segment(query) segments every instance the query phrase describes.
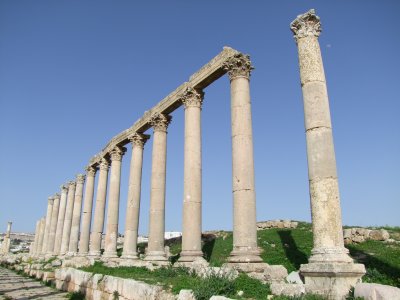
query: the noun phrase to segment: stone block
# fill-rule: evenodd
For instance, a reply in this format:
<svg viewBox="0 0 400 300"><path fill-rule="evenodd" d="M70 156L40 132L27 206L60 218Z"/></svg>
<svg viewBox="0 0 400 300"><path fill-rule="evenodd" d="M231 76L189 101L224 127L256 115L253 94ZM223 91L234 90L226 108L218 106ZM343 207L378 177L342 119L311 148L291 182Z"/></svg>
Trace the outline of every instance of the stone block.
<svg viewBox="0 0 400 300"><path fill-rule="evenodd" d="M373 240L382 241L389 239L390 235L389 234L386 230L382 229L378 230L371 230L369 234L369 238Z"/></svg>
<svg viewBox="0 0 400 300"><path fill-rule="evenodd" d="M193 294L192 290L190 290L184 289L180 291L178 296L177 300L196 300L196 299Z"/></svg>
<svg viewBox="0 0 400 300"><path fill-rule="evenodd" d="M270 286L272 294L279 296L299 297L304 294L305 294L305 286L302 284L296 284L284 283L273 282Z"/></svg>
<svg viewBox="0 0 400 300"><path fill-rule="evenodd" d="M287 269L281 265L268 265L264 270L264 275L265 281L270 283L273 282L284 282L285 279L288 275Z"/></svg>
<svg viewBox="0 0 400 300"><path fill-rule="evenodd" d="M354 296L362 298L366 300L384 300L388 299L393 300L400 300L400 289L398 288L386 285L371 283L360 283L355 286L354 292Z"/></svg>
<svg viewBox="0 0 400 300"><path fill-rule="evenodd" d="M299 271L292 271L286 278L286 280L288 283L303 284L303 282L300 276Z"/></svg>

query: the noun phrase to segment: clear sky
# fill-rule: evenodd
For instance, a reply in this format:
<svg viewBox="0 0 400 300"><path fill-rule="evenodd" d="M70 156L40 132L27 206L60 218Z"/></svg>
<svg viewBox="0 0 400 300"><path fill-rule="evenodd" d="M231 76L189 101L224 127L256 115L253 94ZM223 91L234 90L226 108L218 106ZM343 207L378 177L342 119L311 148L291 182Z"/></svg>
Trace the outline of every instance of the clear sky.
<svg viewBox="0 0 400 300"><path fill-rule="evenodd" d="M303 108L296 46L288 25L298 15L314 7L321 19L323 31L319 39L327 78L340 187L343 223L349 225L400 225L400 35L398 29L400 1L235 1L229 0L183 1L27 1L1 0L0 8L0 232L5 231L8 220L12 220L14 231L33 231L37 220L45 214L48 196L58 192L61 185L82 172L92 156L100 151L112 137L128 127L221 51L227 45L250 55L255 68L251 77L257 206L257 220L279 219L310 220L310 213ZM203 229L232 229L230 114L229 79L225 76L206 89L202 113L203 171ZM181 231L183 188L183 107L174 112L168 135L166 217L166 230ZM147 234L148 223L152 140L145 145L143 172L140 233ZM120 233L124 230L130 149L123 159L120 210Z"/></svg>

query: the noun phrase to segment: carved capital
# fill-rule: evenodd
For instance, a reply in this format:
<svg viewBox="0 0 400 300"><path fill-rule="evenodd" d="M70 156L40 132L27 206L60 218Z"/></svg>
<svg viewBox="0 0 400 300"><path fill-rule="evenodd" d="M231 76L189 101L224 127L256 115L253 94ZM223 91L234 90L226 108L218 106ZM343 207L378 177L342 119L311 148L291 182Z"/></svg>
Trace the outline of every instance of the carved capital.
<svg viewBox="0 0 400 300"><path fill-rule="evenodd" d="M294 37L296 41L300 38L311 36L319 37L320 33L322 29L321 28L320 18L315 14L315 11L316 10L312 9L307 12L301 15L298 15L296 19L290 24L290 28L294 35Z"/></svg>
<svg viewBox="0 0 400 300"><path fill-rule="evenodd" d="M109 155L110 154L111 161L121 161L122 159L122 157L126 151L126 148L124 147L116 146L110 151Z"/></svg>
<svg viewBox="0 0 400 300"><path fill-rule="evenodd" d="M51 197L48 197L48 202L50 203L54 201L54 197L53 196L49 196Z"/></svg>
<svg viewBox="0 0 400 300"><path fill-rule="evenodd" d="M193 88L190 87L185 90L185 92L180 95L180 98L185 108L190 107L197 107L201 108L203 101L204 96L204 92L200 90L197 90Z"/></svg>
<svg viewBox="0 0 400 300"><path fill-rule="evenodd" d="M240 54L236 54L230 58L225 62L224 61L223 67L228 73L230 80L232 80L237 77L244 77L249 78L251 72L254 68L251 63L249 55L244 55L246 54L238 53Z"/></svg>
<svg viewBox="0 0 400 300"><path fill-rule="evenodd" d="M87 173L87 177L95 177L96 173L98 168L95 166L89 166L85 169Z"/></svg>
<svg viewBox="0 0 400 300"><path fill-rule="evenodd" d="M172 117L168 115L162 114L161 113L153 116L152 117L150 120L150 123L153 127L155 132L156 131L161 131L166 132L169 124L170 124Z"/></svg>
<svg viewBox="0 0 400 300"><path fill-rule="evenodd" d="M132 143L132 147L136 146L142 148L143 150L145 144L149 138L149 135L147 135L140 133L135 133L127 139Z"/></svg>
<svg viewBox="0 0 400 300"><path fill-rule="evenodd" d="M81 174L78 174L76 177L76 182L80 184L84 184L85 179L85 175Z"/></svg>
<svg viewBox="0 0 400 300"><path fill-rule="evenodd" d="M69 181L68 183L68 187L71 188L76 186L76 182L74 181Z"/></svg>
<svg viewBox="0 0 400 300"><path fill-rule="evenodd" d="M62 185L60 186L61 192L62 193L67 193L68 191L68 185L66 184L67 185Z"/></svg>
<svg viewBox="0 0 400 300"><path fill-rule="evenodd" d="M54 198L55 199L60 199L60 195L61 194L57 193L53 196Z"/></svg>
<svg viewBox="0 0 400 300"><path fill-rule="evenodd" d="M109 168L110 164L108 159L104 158L102 158L100 163L99 166L100 170L107 171Z"/></svg>

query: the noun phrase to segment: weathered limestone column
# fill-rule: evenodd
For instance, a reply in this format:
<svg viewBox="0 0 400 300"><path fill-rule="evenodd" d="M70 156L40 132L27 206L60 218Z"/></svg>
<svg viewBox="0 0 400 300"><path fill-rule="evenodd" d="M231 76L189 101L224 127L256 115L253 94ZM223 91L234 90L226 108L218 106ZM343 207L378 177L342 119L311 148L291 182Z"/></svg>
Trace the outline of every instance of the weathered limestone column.
<svg viewBox="0 0 400 300"><path fill-rule="evenodd" d="M68 185L68 192L67 203L64 222L62 239L60 255L66 255L68 250L70 238L72 218L74 205L74 201L76 186L76 182L74 181L70 181Z"/></svg>
<svg viewBox="0 0 400 300"><path fill-rule="evenodd" d="M123 147L116 146L110 153L111 164L110 179L109 199L107 215L107 220L105 242L105 249L103 257L108 258L118 258L117 253L118 224L119 216L120 185L122 158L127 149Z"/></svg>
<svg viewBox="0 0 400 300"><path fill-rule="evenodd" d="M39 236L40 226L40 220L39 220L36 222L35 233L34 241L31 245L32 249L31 255L36 255L37 248Z"/></svg>
<svg viewBox="0 0 400 300"><path fill-rule="evenodd" d="M54 255L59 255L61 250L61 246L63 233L63 228L64 224L66 207L67 199L68 188L65 184L60 187L61 189L61 194L59 210L58 216L56 233L55 237L54 250L53 248Z"/></svg>
<svg viewBox="0 0 400 300"><path fill-rule="evenodd" d="M60 202L60 194L56 194L52 197L54 198L54 202L53 206L51 223L50 224L50 228L49 237L48 241L46 254L49 255L53 255L54 253L55 238L56 234L57 225Z"/></svg>
<svg viewBox="0 0 400 300"><path fill-rule="evenodd" d="M45 227L45 223L46 221L44 217L40 219L39 235L38 240L38 244L36 250L35 256L39 256L41 255L41 251L43 246L44 233Z"/></svg>
<svg viewBox="0 0 400 300"><path fill-rule="evenodd" d="M76 187L74 199L74 204L72 220L71 227L70 239L69 243L68 254L69 256L73 256L77 254L78 250L78 246L79 234L81 215L82 203L83 191L83 187L85 180L85 175L79 173L76 178Z"/></svg>
<svg viewBox="0 0 400 300"><path fill-rule="evenodd" d="M6 254L10 252L10 246L11 244L10 237L12 222L9 221L7 225L7 229L6 234L3 241L2 246L2 251L5 255Z"/></svg>
<svg viewBox="0 0 400 300"><path fill-rule="evenodd" d="M232 139L232 173L233 195L233 249L228 260L231 263L249 263L262 262L257 245L256 216L256 205L254 175L253 148L251 103L250 100L250 73L253 68L249 56L241 54L236 54L223 65L230 78L231 92L231 117Z"/></svg>
<svg viewBox="0 0 400 300"><path fill-rule="evenodd" d="M101 255L101 246L102 236L104 224L105 206L107 190L107 181L108 177L109 161L107 158L103 158L99 166L100 170L96 196L96 201L94 217L93 227L90 238L90 248L89 255L97 257Z"/></svg>
<svg viewBox="0 0 400 300"><path fill-rule="evenodd" d="M123 251L121 258L124 259L137 259L137 244L139 220L140 205L141 187L143 157L143 151L144 145L150 136L139 133L135 133L129 139L132 144L132 150L130 166L130 173L128 191L126 217Z"/></svg>
<svg viewBox="0 0 400 300"><path fill-rule="evenodd" d="M184 152L184 192L183 203L182 250L180 254L179 262L191 262L203 256L201 244L202 224L202 184L201 129L201 108L204 95L202 91L198 91L190 87L182 96L182 100L185 110L185 129Z"/></svg>
<svg viewBox="0 0 400 300"><path fill-rule="evenodd" d="M46 217L46 222L44 232L44 237L41 252L42 254L46 254L47 250L48 241L50 229L51 222L52 216L52 212L53 208L54 200L53 196L49 197L48 200L47 210Z"/></svg>
<svg viewBox="0 0 400 300"><path fill-rule="evenodd" d="M353 264L353 260L348 255L348 251L344 246L342 227L340 202L334 149L328 96L322 59L318 39L321 31L320 20L313 9L306 13L297 17L291 24L291 29L294 34L298 49L300 72L304 106L310 193L314 248L308 264L301 266L300 270L305 279L305 283L332 299L342 299L349 290L362 276L366 272L363 264Z"/></svg>
<svg viewBox="0 0 400 300"><path fill-rule="evenodd" d="M145 260L154 261L166 261L167 259L164 248L165 222L165 198L166 168L167 134L167 128L171 120L171 117L163 114L159 114L152 117L151 124L154 129L154 133L152 159L151 196L150 194L150 211L148 249Z"/></svg>
<svg viewBox="0 0 400 300"><path fill-rule="evenodd" d="M84 199L84 204L82 218L82 226L80 235L79 246L79 255L84 256L88 254L89 246L90 229L91 225L92 209L94 192L95 174L96 176L97 167L89 166L86 170L87 172L86 177L86 181Z"/></svg>

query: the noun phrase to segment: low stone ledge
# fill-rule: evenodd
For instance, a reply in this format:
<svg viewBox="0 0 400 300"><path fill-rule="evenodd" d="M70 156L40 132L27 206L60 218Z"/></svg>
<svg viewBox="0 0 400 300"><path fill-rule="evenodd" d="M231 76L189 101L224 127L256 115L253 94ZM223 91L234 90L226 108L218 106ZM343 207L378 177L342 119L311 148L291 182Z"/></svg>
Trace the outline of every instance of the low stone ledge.
<svg viewBox="0 0 400 300"><path fill-rule="evenodd" d="M267 221L257 222L257 230L260 230L272 228L283 228L281 229L288 228L297 228L298 224L299 223L294 221L288 220L269 220L271 221Z"/></svg>
<svg viewBox="0 0 400 300"><path fill-rule="evenodd" d="M305 285L301 284L281 283L275 282L270 285L271 291L273 295L280 296L299 297L305 294L306 290L305 289Z"/></svg>
<svg viewBox="0 0 400 300"><path fill-rule="evenodd" d="M400 299L400 289L395 287L386 285L371 283L360 283L356 285L354 291L354 297L359 297L368 300L378 300L391 299L395 300L396 299Z"/></svg>
<svg viewBox="0 0 400 300"><path fill-rule="evenodd" d="M387 230L383 229L377 229L357 228L347 228L343 230L343 235L345 244L358 243L359 243L363 242L367 240L386 241L390 238L390 235Z"/></svg>

